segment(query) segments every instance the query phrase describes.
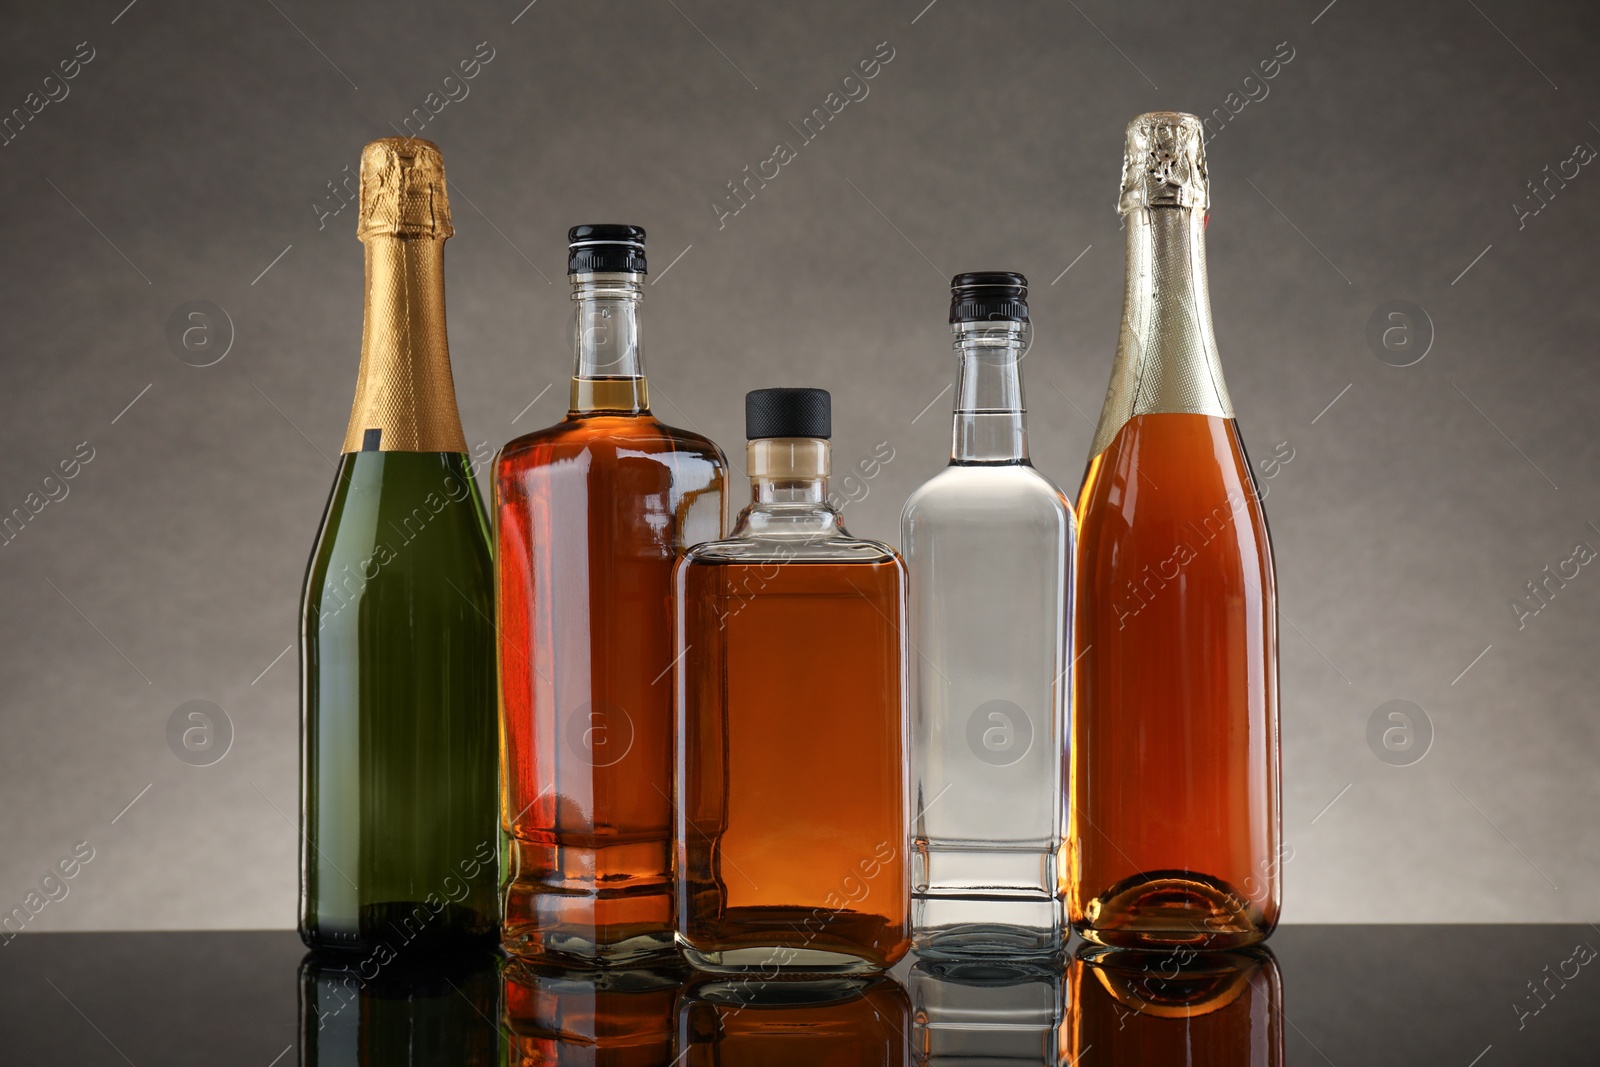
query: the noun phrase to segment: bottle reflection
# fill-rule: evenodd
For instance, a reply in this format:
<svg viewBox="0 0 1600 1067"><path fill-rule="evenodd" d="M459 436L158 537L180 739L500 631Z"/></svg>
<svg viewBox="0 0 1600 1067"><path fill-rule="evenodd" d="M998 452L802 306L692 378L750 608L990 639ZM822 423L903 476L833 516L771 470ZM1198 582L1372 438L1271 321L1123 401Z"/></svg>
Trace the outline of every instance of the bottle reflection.
<svg viewBox="0 0 1600 1067"><path fill-rule="evenodd" d="M673 1007L686 971L670 967L629 970L585 970L564 968L515 959L504 964L503 977L505 1036L511 1047L505 1062L512 1067L543 1067L549 1065L600 1067L664 1067L672 1061Z"/></svg>
<svg viewBox="0 0 1600 1067"><path fill-rule="evenodd" d="M904 990L893 980L883 976L777 980L741 976L700 979L686 987L677 1012L677 1045L673 1062L688 1067L816 1067L902 1067L910 1060L910 1006Z"/></svg>
<svg viewBox="0 0 1600 1067"><path fill-rule="evenodd" d="M1137 952L1085 947L1068 967L1069 1006L1060 1062L1073 1065L1092 1050L1093 1061L1131 1067L1177 1064L1220 1067L1280 1067L1284 1063L1281 978L1273 953L1262 947L1232 952Z"/></svg>
<svg viewBox="0 0 1600 1067"><path fill-rule="evenodd" d="M1025 963L921 960L912 968L908 982L914 1013L913 1043L919 1063L934 1067L979 1064L1056 1065L1057 1035L1062 1019L1063 980L1060 969Z"/></svg>
<svg viewBox="0 0 1600 1067"><path fill-rule="evenodd" d="M455 1067L498 1064L498 1043L494 1021L498 1013L497 957L487 953L479 956L405 961L391 957L379 964L378 957L331 957L312 952L303 959L299 973L300 1063L305 1067Z"/></svg>

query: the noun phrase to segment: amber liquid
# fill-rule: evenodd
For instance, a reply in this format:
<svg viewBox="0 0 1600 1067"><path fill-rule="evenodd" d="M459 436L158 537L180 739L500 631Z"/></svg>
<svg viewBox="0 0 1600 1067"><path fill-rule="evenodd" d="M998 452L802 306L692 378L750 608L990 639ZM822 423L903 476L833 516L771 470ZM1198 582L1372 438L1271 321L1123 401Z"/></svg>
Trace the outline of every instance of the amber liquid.
<svg viewBox="0 0 1600 1067"><path fill-rule="evenodd" d="M646 958L672 948L671 886L673 728L671 576L674 563L687 544L720 536L723 526L724 463L716 446L703 437L669 427L642 412L571 414L564 422L508 443L497 462L495 479L502 733L502 821L510 837L504 888L504 940L511 951L612 961Z"/></svg>
<svg viewBox="0 0 1600 1067"><path fill-rule="evenodd" d="M1176 1063L1201 1067L1280 1067L1284 1063L1283 998L1277 965L1271 954L1262 949L1239 952L1178 955L1141 952L1118 952L1071 962L1068 973L1069 1007L1060 1063L1077 1064L1081 1056L1118 1067L1167 1067Z"/></svg>
<svg viewBox="0 0 1600 1067"><path fill-rule="evenodd" d="M1176 945L1221 949L1258 942L1272 932L1279 915L1279 759L1275 587L1266 522L1233 420L1194 414L1149 414L1133 418L1088 468L1079 500L1078 602L1067 902L1072 923L1084 938L1103 945L1129 947Z"/></svg>
<svg viewBox="0 0 1600 1067"><path fill-rule="evenodd" d="M902 1067L910 1062L911 1009L905 991L890 978L881 977L763 982L745 978L707 982L687 989L678 1013L678 1051L673 1063L692 1067Z"/></svg>
<svg viewBox="0 0 1600 1067"><path fill-rule="evenodd" d="M514 959L503 969L504 1036L508 1052L505 1063L513 1067L661 1067L671 1062L675 1009L683 974L673 970L556 969Z"/></svg>
<svg viewBox="0 0 1600 1067"><path fill-rule="evenodd" d="M690 557L679 571L683 658L679 935L705 965L842 970L882 968L896 962L910 947L901 648L904 570L896 555L858 561L713 562Z"/></svg>

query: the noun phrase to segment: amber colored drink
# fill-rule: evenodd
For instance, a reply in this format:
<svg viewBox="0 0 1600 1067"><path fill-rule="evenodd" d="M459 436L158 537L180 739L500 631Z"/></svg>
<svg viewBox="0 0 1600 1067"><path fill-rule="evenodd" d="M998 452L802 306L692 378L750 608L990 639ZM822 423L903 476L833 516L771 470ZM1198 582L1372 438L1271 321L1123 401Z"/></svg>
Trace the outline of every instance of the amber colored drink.
<svg viewBox="0 0 1600 1067"><path fill-rule="evenodd" d="M1122 203L1128 231L1128 265L1123 328L1112 382L1080 494L1067 888L1068 917L1084 939L1107 946L1228 949L1268 937L1279 916L1279 757L1275 583L1266 521L1223 380L1212 333L1204 265L1205 174L1199 124L1193 117L1156 112L1131 124Z"/></svg>
<svg viewBox="0 0 1600 1067"><path fill-rule="evenodd" d="M637 343L637 305L642 293L642 230L637 258L636 270L575 272L577 374L566 420L506 444L496 464L495 490L502 738L502 821L509 838L504 876L503 942L514 952L600 962L626 962L672 951L672 886L673 650L670 574L687 545L721 535L724 458L705 437L668 426L651 416ZM636 231L634 227L578 227L577 231Z"/></svg>
<svg viewBox="0 0 1600 1067"><path fill-rule="evenodd" d="M699 646L685 684L687 705L695 711L685 722L685 882L689 940L701 952L725 953L747 946L780 946L799 951L861 953L878 966L887 966L906 952L906 862L900 813L904 784L900 724L877 710L900 705L899 627L903 578L897 559L858 562L700 563L684 568L685 641Z"/></svg>

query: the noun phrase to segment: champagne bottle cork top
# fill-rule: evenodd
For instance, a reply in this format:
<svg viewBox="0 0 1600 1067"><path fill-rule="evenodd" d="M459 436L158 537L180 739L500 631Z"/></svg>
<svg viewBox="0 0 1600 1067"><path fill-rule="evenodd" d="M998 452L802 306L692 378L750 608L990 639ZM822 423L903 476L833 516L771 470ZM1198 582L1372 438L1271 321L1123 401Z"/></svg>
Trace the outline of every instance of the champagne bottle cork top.
<svg viewBox="0 0 1600 1067"><path fill-rule="evenodd" d="M1124 214L1139 208L1166 207L1195 207L1205 210L1209 204L1208 186L1201 121L1194 115L1176 112L1153 112L1137 116L1127 127L1119 212Z"/></svg>
<svg viewBox="0 0 1600 1067"><path fill-rule="evenodd" d="M394 137L372 141L363 150L360 167L360 201L357 235L362 241L372 236L445 239L453 235L442 156L437 146L427 140Z"/></svg>

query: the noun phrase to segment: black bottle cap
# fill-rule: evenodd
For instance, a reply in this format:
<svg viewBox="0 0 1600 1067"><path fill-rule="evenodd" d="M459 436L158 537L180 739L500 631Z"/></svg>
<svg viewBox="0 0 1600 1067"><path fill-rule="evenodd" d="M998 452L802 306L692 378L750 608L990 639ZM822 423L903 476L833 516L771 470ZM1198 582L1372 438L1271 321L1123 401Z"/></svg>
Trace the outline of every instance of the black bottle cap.
<svg viewBox="0 0 1600 1067"><path fill-rule="evenodd" d="M767 438L831 438L831 397L827 390L816 388L768 388L748 392L746 398L746 438L752 440Z"/></svg>
<svg viewBox="0 0 1600 1067"><path fill-rule="evenodd" d="M642 227L623 224L588 224L571 227L568 234L569 250L569 274L604 272L647 273L644 245L646 233Z"/></svg>
<svg viewBox="0 0 1600 1067"><path fill-rule="evenodd" d="M952 279L950 323L981 321L1028 321L1027 281L1024 275L1015 272L990 271L958 274Z"/></svg>

